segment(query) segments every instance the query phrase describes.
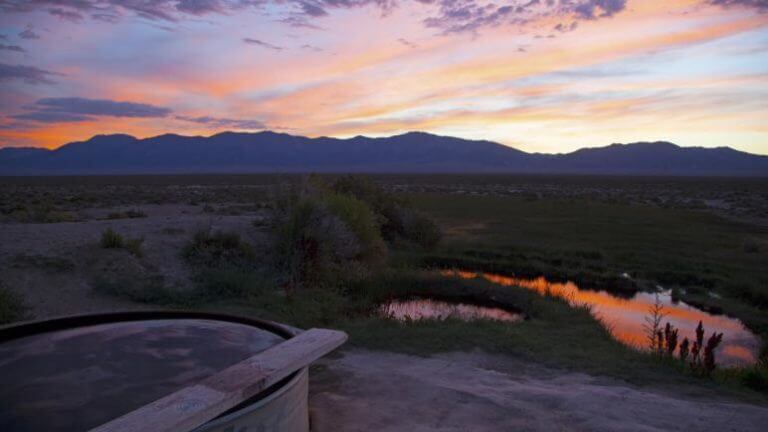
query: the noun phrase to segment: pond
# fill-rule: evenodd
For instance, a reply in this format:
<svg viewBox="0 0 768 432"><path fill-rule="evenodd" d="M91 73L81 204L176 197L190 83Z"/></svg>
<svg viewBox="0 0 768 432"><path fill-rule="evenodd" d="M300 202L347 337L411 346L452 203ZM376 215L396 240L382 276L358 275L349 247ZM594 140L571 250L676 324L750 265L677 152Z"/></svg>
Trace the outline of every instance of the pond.
<svg viewBox="0 0 768 432"><path fill-rule="evenodd" d="M393 300L380 306L379 313L386 317L401 321L437 320L456 319L468 321L483 319L508 322L517 322L525 320L523 315L498 308L481 306L463 303L453 303L431 299L404 299L402 300Z"/></svg>
<svg viewBox="0 0 768 432"><path fill-rule="evenodd" d="M723 333L723 340L716 353L718 363L725 366L749 365L756 362L760 345L760 339L744 326L740 320L721 315L712 314L680 301L673 300L669 289L658 293L639 292L630 298L618 297L606 291L582 288L572 282L559 283L550 281L543 277L535 278L523 278L486 273L457 270L446 270L442 272L444 276L470 279L481 277L493 283L504 286L517 286L543 294L547 293L565 299L572 305L588 305L592 307L592 312L611 332L616 339L630 346L642 349L647 347L647 339L644 326L650 309L657 300L663 305L664 317L663 324L669 323L680 330L680 341L685 337L695 339L695 329L699 322L703 322L706 339L714 332Z"/></svg>

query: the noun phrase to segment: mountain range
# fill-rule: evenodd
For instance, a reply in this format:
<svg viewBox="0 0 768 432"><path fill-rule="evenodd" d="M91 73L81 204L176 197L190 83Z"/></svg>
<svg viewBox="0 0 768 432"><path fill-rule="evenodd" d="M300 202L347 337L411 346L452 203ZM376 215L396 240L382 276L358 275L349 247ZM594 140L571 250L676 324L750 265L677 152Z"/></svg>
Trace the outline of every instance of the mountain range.
<svg viewBox="0 0 768 432"><path fill-rule="evenodd" d="M495 142L468 140L419 132L414 132L383 138L356 137L343 139L325 137L313 138L266 131L255 133L224 132L209 137L168 134L143 139L121 134L95 136L86 141L69 143L53 150L37 148L0 148L0 175L116 174L306 172L372 172L451 173L552 173L575 174L708 176L768 176L768 157L742 152L726 147L715 148L681 147L668 142L643 142L582 149L566 154L527 153Z"/></svg>

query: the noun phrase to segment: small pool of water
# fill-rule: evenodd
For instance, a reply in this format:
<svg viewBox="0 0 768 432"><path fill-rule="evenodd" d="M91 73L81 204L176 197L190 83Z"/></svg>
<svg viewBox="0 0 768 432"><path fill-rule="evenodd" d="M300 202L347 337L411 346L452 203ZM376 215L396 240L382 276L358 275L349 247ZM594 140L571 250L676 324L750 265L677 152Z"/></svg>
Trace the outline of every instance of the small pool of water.
<svg viewBox="0 0 768 432"><path fill-rule="evenodd" d="M542 294L547 293L566 299L572 305L586 304L592 306L594 315L608 327L615 338L628 345L641 349L647 347L647 342L644 324L650 308L656 301L657 295L664 308L665 317L663 323L668 322L680 330L679 341L686 337L690 339L695 338L695 329L699 321L703 322L707 339L713 332L724 333L723 340L716 353L717 363L725 366L746 365L756 363L761 340L737 319L722 315L717 315L706 312L680 301L674 301L669 290L657 294L638 291L632 298L622 298L600 290L584 289L571 282L563 283L552 282L542 277L530 279L458 270L446 270L442 272L444 276L470 279L481 277L493 283L504 286L519 286Z"/></svg>
<svg viewBox="0 0 768 432"><path fill-rule="evenodd" d="M280 336L252 326L222 321L198 319L166 319L160 320L130 321L66 329L24 337L0 344L0 431L86 431L205 378L283 341Z"/></svg>
<svg viewBox="0 0 768 432"><path fill-rule="evenodd" d="M498 308L480 306L462 303L452 303L430 299L410 299L406 300L394 300L380 306L380 315L400 321L438 320L455 319L466 321L471 321L483 319L508 322L517 322L525 320L523 315Z"/></svg>

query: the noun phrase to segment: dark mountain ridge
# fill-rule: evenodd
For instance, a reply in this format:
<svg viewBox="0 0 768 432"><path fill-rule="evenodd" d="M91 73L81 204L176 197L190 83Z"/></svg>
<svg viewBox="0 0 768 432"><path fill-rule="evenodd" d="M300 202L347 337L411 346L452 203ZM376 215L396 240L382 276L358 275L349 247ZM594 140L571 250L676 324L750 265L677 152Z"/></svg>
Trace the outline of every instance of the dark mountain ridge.
<svg viewBox="0 0 768 432"><path fill-rule="evenodd" d="M682 147L667 142L615 144L599 148L586 148L564 154L528 153L490 141L479 141L415 132L383 138L356 137L343 139L325 137L313 138L266 131L255 133L224 132L209 137L168 134L142 139L122 134L95 136L86 141L69 143L53 150L30 148L0 148L0 175L90 174L236 173L281 172L392 172L435 173L543 173L708 176L768 176L768 156L755 155L728 148L704 148Z"/></svg>

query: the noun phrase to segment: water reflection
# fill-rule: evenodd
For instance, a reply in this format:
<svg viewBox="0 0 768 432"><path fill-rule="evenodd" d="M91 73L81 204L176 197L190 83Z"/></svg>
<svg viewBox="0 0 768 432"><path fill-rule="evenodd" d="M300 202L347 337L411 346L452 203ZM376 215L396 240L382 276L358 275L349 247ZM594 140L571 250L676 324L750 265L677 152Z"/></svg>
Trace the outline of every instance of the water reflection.
<svg viewBox="0 0 768 432"><path fill-rule="evenodd" d="M523 321L524 317L520 314L513 313L499 308L487 307L458 303L450 303L442 301L427 299L413 299L409 300L394 300L381 306L380 313L387 317L401 321L435 320L456 319L467 321L486 319L498 321L513 322Z"/></svg>
<svg viewBox="0 0 768 432"><path fill-rule="evenodd" d="M543 294L547 293L565 299L572 305L586 304L592 306L594 315L608 327L615 338L630 346L643 348L648 344L644 330L645 319L650 307L656 302L656 293L639 292L630 298L622 298L603 291L582 289L572 282L561 283L551 282L542 277L530 279L457 270L446 270L442 272L444 276L472 279L478 277L503 286L518 286ZM751 364L756 362L760 343L758 337L748 330L739 320L725 316L711 314L684 303L673 301L669 290L658 294L659 301L663 304L665 314L664 323L668 322L680 330L680 339L686 336L690 339L695 336L695 329L699 321L703 322L707 337L714 331L724 333L723 342L717 352L718 363L726 366Z"/></svg>

